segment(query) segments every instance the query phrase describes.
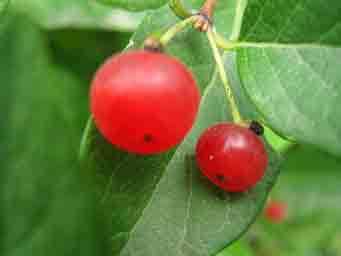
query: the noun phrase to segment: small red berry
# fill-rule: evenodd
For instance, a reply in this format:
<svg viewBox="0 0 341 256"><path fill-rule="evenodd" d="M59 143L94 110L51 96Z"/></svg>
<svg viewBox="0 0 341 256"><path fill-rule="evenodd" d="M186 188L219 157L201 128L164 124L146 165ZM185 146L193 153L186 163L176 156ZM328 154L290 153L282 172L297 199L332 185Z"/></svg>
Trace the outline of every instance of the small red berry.
<svg viewBox="0 0 341 256"><path fill-rule="evenodd" d="M200 99L199 90L191 73L180 61L164 54L140 50L136 50L113 56L98 70L92 84L90 96L92 114L96 125L105 138L118 147L132 153L149 154L163 152L180 143L191 128L196 118Z"/></svg>
<svg viewBox="0 0 341 256"><path fill-rule="evenodd" d="M267 206L265 210L265 215L266 217L270 222L279 223L283 222L288 216L288 206L285 202L275 201L270 201Z"/></svg>
<svg viewBox="0 0 341 256"><path fill-rule="evenodd" d="M264 175L268 161L267 152L261 139L256 134L246 127L230 123L222 123L209 128L201 135L196 148L196 158L200 169L205 176L212 182L219 187L230 192L240 192L245 191L255 185Z"/></svg>

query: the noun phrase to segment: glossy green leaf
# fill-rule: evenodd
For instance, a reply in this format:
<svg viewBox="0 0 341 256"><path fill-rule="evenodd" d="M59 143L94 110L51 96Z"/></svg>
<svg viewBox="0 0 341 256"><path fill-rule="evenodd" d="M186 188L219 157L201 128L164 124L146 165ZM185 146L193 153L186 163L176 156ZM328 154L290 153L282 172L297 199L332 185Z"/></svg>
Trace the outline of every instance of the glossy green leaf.
<svg viewBox="0 0 341 256"><path fill-rule="evenodd" d="M111 255L110 237L108 233L108 224L95 195L95 185L86 168L79 168L76 154L80 138L80 133L86 117L87 88L70 74L51 62L44 38L39 29L21 16L8 16L6 21L0 29L0 79L1 83L0 104L2 111L2 120L0 124L0 163L1 167L0 178L0 254L6 256L37 256L42 255L61 256L82 255L86 256Z"/></svg>
<svg viewBox="0 0 341 256"><path fill-rule="evenodd" d="M151 9L156 9L163 6L164 5L169 1L167 0L142 0L144 1L138 0L96 0L101 3L110 5L116 8L116 7L125 9L131 11L141 11Z"/></svg>
<svg viewBox="0 0 341 256"><path fill-rule="evenodd" d="M75 28L100 29L106 30L131 31L135 30L145 13L132 13L122 10L116 9L96 3L96 0L79 0L75 1L63 0L13 0L12 4L15 11L28 15L34 22L46 29Z"/></svg>
<svg viewBox="0 0 341 256"><path fill-rule="evenodd" d="M194 148L198 137L204 129L215 123L230 120L222 85L217 74L205 35L196 32L190 28L179 35L167 48L167 52L178 57L193 71L202 91L202 97L199 116L194 128L181 145L177 148L167 153L150 157L138 156L121 152L105 141L90 121L83 140L81 153L82 159L90 161L93 171L96 175L98 184L102 184L103 189L98 191L99 199L112 216L112 231L114 254L124 256L137 254L143 256L164 255L213 255L219 252L243 233L255 219L262 207L267 194L274 182L278 173L279 155L269 150L270 162L266 177L253 189L246 193L233 195L222 193L199 174L194 158ZM159 33L177 20L166 6L153 12L145 19L130 43L130 47L137 47L141 45L145 37L154 33ZM242 112L251 113L254 111L247 108L248 101L242 91L238 91L238 101L246 102ZM233 15L234 6L227 6L224 10L225 15ZM233 55L230 60L226 60L226 64L229 70L233 70ZM225 23L226 32L232 31L230 23ZM238 86L238 77L233 75L234 87ZM223 11L219 10L218 15L223 15ZM218 28L223 29L222 22ZM227 53L223 58L228 58Z"/></svg>
<svg viewBox="0 0 341 256"><path fill-rule="evenodd" d="M301 143L306 143L315 145L326 151L339 155L341 154L341 75L339 68L341 61L341 2L336 0L327 3L322 0L300 1L289 0L270 1L260 0L250 0L245 12L239 40L248 48L239 49L238 56L238 63L240 76L246 90L268 124L280 133Z"/></svg>
<svg viewBox="0 0 341 256"><path fill-rule="evenodd" d="M240 41L299 44L304 43L331 46L339 47L341 43L340 35L341 31L340 19L341 3L336 0L329 1L328 6L324 0L312 0L308 1L298 0L278 0L274 1L258 0L249 0L244 14L240 37Z"/></svg>

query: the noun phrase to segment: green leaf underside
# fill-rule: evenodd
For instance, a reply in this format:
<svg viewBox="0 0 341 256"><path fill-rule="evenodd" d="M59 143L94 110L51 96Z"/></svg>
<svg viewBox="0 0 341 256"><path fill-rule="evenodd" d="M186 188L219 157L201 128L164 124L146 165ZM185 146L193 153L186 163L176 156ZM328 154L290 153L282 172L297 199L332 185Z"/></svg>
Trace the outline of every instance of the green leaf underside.
<svg viewBox="0 0 341 256"><path fill-rule="evenodd" d="M82 86L72 75L51 63L48 58L48 52L42 35L37 28L21 16L13 16L9 15L0 29L0 79L2 87L0 97L0 103L2 111L2 120L0 124L0 160L1 165L0 180L0 200L1 204L0 221L0 245L1 255L10 256L35 256L48 254L54 256L84 255L88 256L103 255L111 255L111 246L108 242L107 224L93 192L95 187L86 170L78 168L76 156L80 133L86 116L86 102L87 88Z"/></svg>
<svg viewBox="0 0 341 256"><path fill-rule="evenodd" d="M244 88L268 124L278 132L301 143L312 144L317 146L324 150L337 155L341 155L341 74L339 70L341 55L341 1L326 2L321 0L301 1L266 1L250 0L246 9L240 37L240 42L248 42L250 48L238 49L238 69Z"/></svg>
<svg viewBox="0 0 341 256"><path fill-rule="evenodd" d="M267 194L276 178L278 171L279 158L274 152L270 151L270 162L266 177L251 191L241 194L227 194L220 191L201 176L195 164L194 151L196 140L203 130L212 124L230 120L222 85L215 71L212 57L204 34L197 33L190 28L176 37L167 48L167 52L178 57L193 71L202 92L202 99L199 116L193 130L176 150L156 156L142 157L122 152L116 149L105 141L93 126L84 139L86 147L83 156L88 157L96 175L98 184L102 184L102 190L98 191L99 199L102 203L104 208L111 212L114 255L171 255L214 255L240 236L254 220L262 207ZM160 33L164 28L176 22L176 18L166 6L153 12L145 19L130 43L130 47L137 47L141 45L145 37L153 33ZM238 100L246 103L242 110L250 116L254 115L253 111L247 108L249 103L242 91L238 91ZM226 61L227 68L233 71L233 55L230 60ZM238 79L234 74L232 81L238 83ZM224 12L233 14L230 7ZM224 30L231 31L226 24Z"/></svg>
<svg viewBox="0 0 341 256"><path fill-rule="evenodd" d="M156 9L163 6L164 5L169 1L167 0L142 0L144 1L138 0L96 0L99 2L105 4L109 4L113 6L114 7L122 8L131 11L141 11L151 9Z"/></svg>
<svg viewBox="0 0 341 256"><path fill-rule="evenodd" d="M17 12L27 15L36 23L46 29L76 28L81 29L86 28L91 29L95 29L127 31L131 31L135 30L145 13L137 14L101 5L94 0L79 0L75 1L63 0L54 1L48 0L12 0L13 9Z"/></svg>

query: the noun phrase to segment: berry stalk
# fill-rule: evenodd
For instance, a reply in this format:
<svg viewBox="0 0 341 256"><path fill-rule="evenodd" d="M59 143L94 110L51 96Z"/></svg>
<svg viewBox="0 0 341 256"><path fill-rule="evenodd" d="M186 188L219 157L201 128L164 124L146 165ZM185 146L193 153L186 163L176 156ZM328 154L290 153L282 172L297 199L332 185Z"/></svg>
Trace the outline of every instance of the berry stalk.
<svg viewBox="0 0 341 256"><path fill-rule="evenodd" d="M224 90L231 109L232 116L235 123L242 123L243 121L234 97L233 94L232 90L229 83L222 59L215 40L214 35L214 34L211 27L210 26L207 33L209 42L212 49L213 53L217 66L219 74L224 86Z"/></svg>
<svg viewBox="0 0 341 256"><path fill-rule="evenodd" d="M212 22L216 3L216 0L206 0L200 11L197 16L197 18L193 25L194 25L194 28L202 32L207 32L208 28L212 25L213 21Z"/></svg>
<svg viewBox="0 0 341 256"><path fill-rule="evenodd" d="M195 16L190 16L190 17L184 20L177 23L162 35L160 39L160 43L164 46L168 44L172 39L175 35L184 30L186 27L194 22L196 18Z"/></svg>
<svg viewBox="0 0 341 256"><path fill-rule="evenodd" d="M170 0L169 5L173 12L178 18L182 19L186 19L194 15L197 18L193 22L194 26L197 30L206 32L208 29L208 23L212 23L213 16L216 2L216 0L207 0L199 12L199 14L194 14L185 8L181 0ZM232 42L226 39L220 34L216 31L214 31L214 39L218 47L228 51L233 50L241 46L238 42ZM206 21L205 19L206 16Z"/></svg>

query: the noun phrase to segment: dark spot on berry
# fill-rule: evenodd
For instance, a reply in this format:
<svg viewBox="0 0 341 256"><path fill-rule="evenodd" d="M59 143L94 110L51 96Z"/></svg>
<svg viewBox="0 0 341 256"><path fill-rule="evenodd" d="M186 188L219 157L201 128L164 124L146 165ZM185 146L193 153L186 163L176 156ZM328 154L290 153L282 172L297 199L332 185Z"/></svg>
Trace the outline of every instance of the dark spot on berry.
<svg viewBox="0 0 341 256"><path fill-rule="evenodd" d="M249 129L255 133L256 135L260 136L264 134L264 128L260 123L256 121L252 121L250 124Z"/></svg>
<svg viewBox="0 0 341 256"><path fill-rule="evenodd" d="M152 141L153 140L153 136L150 134L145 134L144 137L144 141L148 143Z"/></svg>
<svg viewBox="0 0 341 256"><path fill-rule="evenodd" d="M217 180L221 182L224 182L225 180L225 179L224 175L220 174L217 174L216 177Z"/></svg>

